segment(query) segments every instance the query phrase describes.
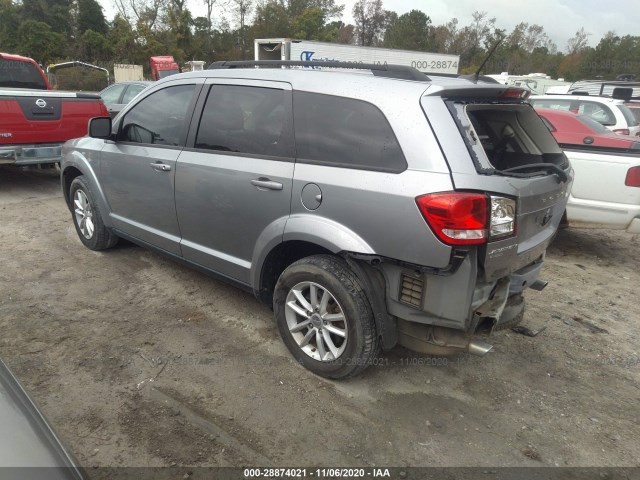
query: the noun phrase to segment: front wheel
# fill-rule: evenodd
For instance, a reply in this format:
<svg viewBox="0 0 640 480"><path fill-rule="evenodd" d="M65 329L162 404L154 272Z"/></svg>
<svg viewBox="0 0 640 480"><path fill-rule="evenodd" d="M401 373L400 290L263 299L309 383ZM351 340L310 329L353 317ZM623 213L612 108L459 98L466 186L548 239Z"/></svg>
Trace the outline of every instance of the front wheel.
<svg viewBox="0 0 640 480"><path fill-rule="evenodd" d="M312 372L324 377L337 379L355 375L370 365L378 352L378 342L372 310L363 288L354 273L342 259L328 255L318 255L299 260L288 267L279 278L274 293L274 312L279 332L285 344L296 360Z"/></svg>
<svg viewBox="0 0 640 480"><path fill-rule="evenodd" d="M118 237L105 227L99 210L94 197L84 177L79 175L72 182L70 188L70 197L72 204L72 215L77 234L84 245L92 250L101 250L113 247L118 242Z"/></svg>

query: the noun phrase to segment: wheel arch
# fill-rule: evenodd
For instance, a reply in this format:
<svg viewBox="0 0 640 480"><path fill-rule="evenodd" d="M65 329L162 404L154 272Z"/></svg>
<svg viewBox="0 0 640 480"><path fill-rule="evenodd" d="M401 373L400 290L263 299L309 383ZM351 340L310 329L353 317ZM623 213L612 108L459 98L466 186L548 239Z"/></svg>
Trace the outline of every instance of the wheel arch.
<svg viewBox="0 0 640 480"><path fill-rule="evenodd" d="M79 151L72 151L64 160L61 169L61 186L66 204L71 211L72 209L72 201L70 197L70 188L73 180L79 176L83 176L88 184L101 212L103 212L103 221L106 227L112 227L109 206L103 191L98 181L97 176L90 162Z"/></svg>

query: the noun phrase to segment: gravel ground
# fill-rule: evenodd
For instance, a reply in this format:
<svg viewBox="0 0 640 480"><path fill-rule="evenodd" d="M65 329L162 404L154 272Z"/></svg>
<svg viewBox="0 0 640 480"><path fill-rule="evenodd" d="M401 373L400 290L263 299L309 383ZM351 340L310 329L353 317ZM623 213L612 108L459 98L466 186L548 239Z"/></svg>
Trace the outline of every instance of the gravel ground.
<svg viewBox="0 0 640 480"><path fill-rule="evenodd" d="M334 382L316 377L293 362L279 338L269 309L245 293L127 242L102 254L85 249L78 240L53 171L22 172L0 168L0 241L4 250L0 264L0 352L84 466L235 466L239 465L316 466L640 466L640 373L638 287L640 280L640 236L602 230L563 229L550 249L542 277L551 283L543 292L528 291L524 325L546 329L533 339L506 330L491 337L496 351L484 358L462 356L439 360L440 366L400 348L381 356L380 363L353 380Z"/></svg>

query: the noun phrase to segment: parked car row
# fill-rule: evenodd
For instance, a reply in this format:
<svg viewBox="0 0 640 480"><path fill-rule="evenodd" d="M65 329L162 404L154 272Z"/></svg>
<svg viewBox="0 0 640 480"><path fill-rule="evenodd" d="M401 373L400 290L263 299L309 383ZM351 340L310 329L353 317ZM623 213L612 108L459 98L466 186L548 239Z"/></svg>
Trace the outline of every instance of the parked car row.
<svg viewBox="0 0 640 480"><path fill-rule="evenodd" d="M621 229L640 234L640 126L638 116L640 104L634 96L638 91L640 84L625 82L583 81L570 86L570 95L555 95L533 96L530 101L570 160L576 172L576 178L570 194L565 217L568 225Z"/></svg>

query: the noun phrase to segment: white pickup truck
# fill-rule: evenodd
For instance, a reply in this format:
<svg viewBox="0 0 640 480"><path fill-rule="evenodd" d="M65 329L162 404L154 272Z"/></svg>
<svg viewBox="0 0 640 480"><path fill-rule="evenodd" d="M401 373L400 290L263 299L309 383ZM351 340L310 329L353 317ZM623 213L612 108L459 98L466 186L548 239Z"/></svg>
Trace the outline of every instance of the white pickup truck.
<svg viewBox="0 0 640 480"><path fill-rule="evenodd" d="M640 153L619 153L612 150L606 151L595 151L594 149L564 146L565 153L570 160L575 172L575 177L566 210L567 223L571 226L617 229L625 230L630 233L640 234Z"/></svg>

